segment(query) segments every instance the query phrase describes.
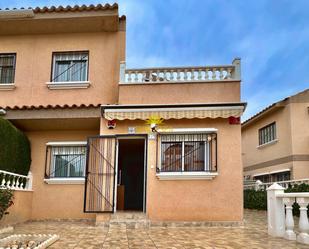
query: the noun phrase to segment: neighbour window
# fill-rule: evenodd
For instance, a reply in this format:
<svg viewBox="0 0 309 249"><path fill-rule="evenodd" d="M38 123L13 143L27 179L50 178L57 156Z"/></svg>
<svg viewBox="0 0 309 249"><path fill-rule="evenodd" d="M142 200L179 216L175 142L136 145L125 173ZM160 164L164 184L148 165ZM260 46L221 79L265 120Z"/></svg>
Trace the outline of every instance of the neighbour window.
<svg viewBox="0 0 309 249"><path fill-rule="evenodd" d="M290 171L284 171L286 172L281 172L268 174L256 176L254 176L253 180L259 180L263 182L264 183L276 182L281 181L286 181L290 180Z"/></svg>
<svg viewBox="0 0 309 249"><path fill-rule="evenodd" d="M172 134L161 135L161 165L160 172L180 172L184 171L188 172L193 171L216 171L216 134Z"/></svg>
<svg viewBox="0 0 309 249"><path fill-rule="evenodd" d="M85 176L86 154L86 146L48 146L49 162L49 178L56 177L81 177Z"/></svg>
<svg viewBox="0 0 309 249"><path fill-rule="evenodd" d="M8 83L14 83L15 69L15 64L16 54L0 54L0 84L3 83L3 84Z"/></svg>
<svg viewBox="0 0 309 249"><path fill-rule="evenodd" d="M88 52L67 52L63 53L53 53L53 65L52 82L65 82L88 81Z"/></svg>
<svg viewBox="0 0 309 249"><path fill-rule="evenodd" d="M259 145L262 145L270 142L276 139L276 123L274 122L260 129L259 130Z"/></svg>
<svg viewBox="0 0 309 249"><path fill-rule="evenodd" d="M267 175L254 176L253 179L255 180L259 180L264 183L267 183L271 181L270 179L270 175L266 174Z"/></svg>

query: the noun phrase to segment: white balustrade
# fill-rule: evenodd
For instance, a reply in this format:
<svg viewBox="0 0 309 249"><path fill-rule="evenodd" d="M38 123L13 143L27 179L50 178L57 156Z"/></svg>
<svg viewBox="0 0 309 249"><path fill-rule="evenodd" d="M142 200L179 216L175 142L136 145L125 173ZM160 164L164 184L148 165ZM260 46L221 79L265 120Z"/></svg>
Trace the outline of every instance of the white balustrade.
<svg viewBox="0 0 309 249"><path fill-rule="evenodd" d="M283 187L276 183L275 183L267 189L268 230L268 234L272 236L278 237L282 237L289 240L296 240L300 243L309 245L309 225L307 213L307 207L309 203L309 192L295 193L284 193L284 187ZM299 234L295 233L294 220L292 212L292 206L294 202L298 203L300 207L299 228Z"/></svg>
<svg viewBox="0 0 309 249"><path fill-rule="evenodd" d="M296 240L296 235L294 231L294 222L292 210L293 210L292 204L293 205L295 201L295 198L283 198L283 203L285 204L286 214L285 222L286 230L284 236L285 239L292 240Z"/></svg>
<svg viewBox="0 0 309 249"><path fill-rule="evenodd" d="M296 200L300 207L300 211L299 226L300 233L297 237L297 241L304 244L308 244L309 246L309 225L307 213L307 207L309 203L309 194L308 192L307 198L296 198Z"/></svg>
<svg viewBox="0 0 309 249"><path fill-rule="evenodd" d="M196 67L168 67L156 68L134 69L126 69L125 62L121 62L120 67L120 83L166 83L189 82L228 81L229 80L240 80L240 59L236 58L231 65L214 66Z"/></svg>
<svg viewBox="0 0 309 249"><path fill-rule="evenodd" d="M6 188L14 190L32 190L32 183L33 179L30 170L27 176L14 173L6 171L0 170L0 188Z"/></svg>

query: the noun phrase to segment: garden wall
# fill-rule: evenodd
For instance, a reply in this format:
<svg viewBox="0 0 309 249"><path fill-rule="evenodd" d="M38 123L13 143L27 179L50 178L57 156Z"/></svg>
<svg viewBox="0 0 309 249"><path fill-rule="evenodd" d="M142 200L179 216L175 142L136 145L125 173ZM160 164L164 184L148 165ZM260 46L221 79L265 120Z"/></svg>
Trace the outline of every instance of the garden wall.
<svg viewBox="0 0 309 249"><path fill-rule="evenodd" d="M13 201L14 203L8 210L9 214L5 215L1 221L0 222L0 227L2 226L11 225L27 221L27 220L31 219L32 205L32 199L33 191L29 191L15 190L14 193L14 197Z"/></svg>

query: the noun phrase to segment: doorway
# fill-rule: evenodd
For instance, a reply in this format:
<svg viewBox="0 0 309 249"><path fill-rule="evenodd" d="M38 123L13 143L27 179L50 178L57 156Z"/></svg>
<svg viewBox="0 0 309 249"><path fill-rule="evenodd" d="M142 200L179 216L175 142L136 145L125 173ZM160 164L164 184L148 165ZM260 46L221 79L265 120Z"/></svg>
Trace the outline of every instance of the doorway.
<svg viewBox="0 0 309 249"><path fill-rule="evenodd" d="M116 206L118 211L145 211L145 193L146 179L145 175L146 169L145 157L146 139L143 137L118 137L118 146L117 189L117 204Z"/></svg>

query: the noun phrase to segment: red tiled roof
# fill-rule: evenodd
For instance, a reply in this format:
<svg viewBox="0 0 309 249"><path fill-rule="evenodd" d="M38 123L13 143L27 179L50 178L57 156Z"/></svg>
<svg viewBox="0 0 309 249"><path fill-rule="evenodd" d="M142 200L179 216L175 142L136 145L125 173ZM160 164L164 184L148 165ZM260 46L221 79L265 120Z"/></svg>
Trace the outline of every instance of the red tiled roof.
<svg viewBox="0 0 309 249"><path fill-rule="evenodd" d="M28 105L18 106L12 106L0 107L0 109L11 110L30 110L37 109L35 110L42 109L65 109L84 108L96 108L101 106L101 104L84 104L76 105L78 104L68 105L69 104L60 105L56 104L58 105L32 105L26 106Z"/></svg>
<svg viewBox="0 0 309 249"><path fill-rule="evenodd" d="M118 5L117 3L111 4L113 5L106 3L108 4L102 5L103 4L92 5L94 4L88 5L84 5L78 6L80 5L71 6L69 5L65 7L60 5L61 6L49 6L51 7L43 6L45 7L28 8L29 9L33 9L33 12L36 13L41 13L60 12L66 12L85 11L89 11L108 10L113 10L118 9ZM14 8L12 9L7 8L3 9L0 9L1 10L22 10L27 8L20 8L21 9Z"/></svg>

